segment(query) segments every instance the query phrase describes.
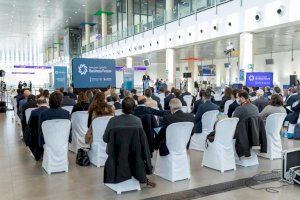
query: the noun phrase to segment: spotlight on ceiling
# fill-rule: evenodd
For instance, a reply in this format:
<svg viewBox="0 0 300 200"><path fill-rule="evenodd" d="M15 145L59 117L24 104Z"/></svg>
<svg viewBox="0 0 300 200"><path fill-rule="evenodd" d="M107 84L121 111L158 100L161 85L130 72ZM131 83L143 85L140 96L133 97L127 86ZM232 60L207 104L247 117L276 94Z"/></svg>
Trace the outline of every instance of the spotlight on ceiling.
<svg viewBox="0 0 300 200"><path fill-rule="evenodd" d="M277 10L277 14L280 16L283 16L285 13L285 7L284 6L280 6Z"/></svg>
<svg viewBox="0 0 300 200"><path fill-rule="evenodd" d="M257 12L255 15L255 19L257 22L261 21L263 17L262 18L262 13L261 12Z"/></svg>

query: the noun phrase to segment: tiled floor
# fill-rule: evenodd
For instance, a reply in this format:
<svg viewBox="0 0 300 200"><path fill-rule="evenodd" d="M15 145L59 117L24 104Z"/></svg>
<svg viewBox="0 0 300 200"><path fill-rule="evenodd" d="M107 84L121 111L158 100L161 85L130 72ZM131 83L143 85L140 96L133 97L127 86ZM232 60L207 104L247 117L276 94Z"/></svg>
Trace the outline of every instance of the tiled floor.
<svg viewBox="0 0 300 200"><path fill-rule="evenodd" d="M124 199L128 200L135 199L141 199L185 190L194 188L252 176L262 171L269 171L280 168L280 160L271 161L264 159L259 159L261 165L247 168L237 167L237 171L230 171L222 174L216 171L206 168L201 167L202 153L195 151L190 152L192 176L190 180L181 181L173 183L152 175L151 179L155 180L157 184L157 188L152 188L144 187L140 192L131 192L120 195L118 195L105 186L102 181L103 177L103 168L97 168L93 166L85 167L80 167L75 164L75 155L69 152L69 160L70 164L68 173L62 173L47 175L41 167L41 162L36 162L30 155L29 151L21 141L19 135L20 129L12 119L13 112L9 112L0 115L0 200L18 200L37 199L41 200L56 199L72 200L83 199L95 199L99 200ZM290 197L286 199L299 199L300 187L294 186L291 186L280 189L281 192L276 194L270 194L263 191L256 191L246 188L203 198L200 199L241 199L245 200L252 199L283 199L283 197ZM286 140L284 146L287 148L300 147L300 141Z"/></svg>

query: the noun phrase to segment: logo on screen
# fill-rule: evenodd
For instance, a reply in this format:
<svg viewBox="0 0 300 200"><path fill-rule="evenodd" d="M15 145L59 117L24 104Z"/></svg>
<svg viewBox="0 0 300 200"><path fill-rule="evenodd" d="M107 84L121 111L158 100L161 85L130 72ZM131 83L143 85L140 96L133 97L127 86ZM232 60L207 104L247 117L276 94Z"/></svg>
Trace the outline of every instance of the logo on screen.
<svg viewBox="0 0 300 200"><path fill-rule="evenodd" d="M250 81L254 81L255 78L254 75L250 75L249 78Z"/></svg>
<svg viewBox="0 0 300 200"><path fill-rule="evenodd" d="M78 71L80 74L81 75L86 75L86 74L88 71L88 69L86 65L85 64L81 64L78 69Z"/></svg>

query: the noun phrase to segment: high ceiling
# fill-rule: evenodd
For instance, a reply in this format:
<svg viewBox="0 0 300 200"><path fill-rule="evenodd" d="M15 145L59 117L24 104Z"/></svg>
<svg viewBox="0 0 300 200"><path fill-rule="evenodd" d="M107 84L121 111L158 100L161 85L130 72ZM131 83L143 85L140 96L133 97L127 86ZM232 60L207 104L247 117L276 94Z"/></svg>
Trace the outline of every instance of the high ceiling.
<svg viewBox="0 0 300 200"><path fill-rule="evenodd" d="M98 22L96 17L94 15L97 10L112 10L115 5L115 1L111 0L0 0L0 49L4 49L25 48L26 43L40 44L44 43L45 44L53 42L61 35L63 34L64 27L69 26L78 26L82 22Z"/></svg>

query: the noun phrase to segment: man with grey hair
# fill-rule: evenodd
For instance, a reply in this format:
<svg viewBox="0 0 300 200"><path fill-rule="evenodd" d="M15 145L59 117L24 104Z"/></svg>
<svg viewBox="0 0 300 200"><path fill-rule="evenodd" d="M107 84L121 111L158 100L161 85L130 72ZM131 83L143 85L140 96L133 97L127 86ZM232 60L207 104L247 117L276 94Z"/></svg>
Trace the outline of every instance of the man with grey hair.
<svg viewBox="0 0 300 200"><path fill-rule="evenodd" d="M265 98L264 95L264 91L262 89L258 89L256 93L257 99L253 101L253 103L258 109L260 113L269 103L268 98Z"/></svg>
<svg viewBox="0 0 300 200"><path fill-rule="evenodd" d="M68 87L68 91L67 96L68 96L72 99L77 100L77 95L73 93L73 87Z"/></svg>
<svg viewBox="0 0 300 200"><path fill-rule="evenodd" d="M39 146L38 140L39 136L38 134L39 130L39 119L42 112L48 109L48 107L47 100L44 98L38 98L37 101L38 108L32 111L28 122L28 126L30 135L29 143L28 145L30 149L36 160L37 161L42 157L43 153L43 148Z"/></svg>
<svg viewBox="0 0 300 200"><path fill-rule="evenodd" d="M183 122L193 122L194 124L195 119L193 114L189 113L185 113L181 110L182 106L182 105L181 101L177 98L172 98L174 99L171 99L169 104L171 112L171 115L168 115L164 116L163 121L163 126L160 131L158 135L155 139L155 149L159 149L160 156L165 156L169 154L169 151L166 145L166 130L168 126L174 123ZM191 136L193 135L193 131L192 130ZM189 142L187 147L188 149L189 144Z"/></svg>

